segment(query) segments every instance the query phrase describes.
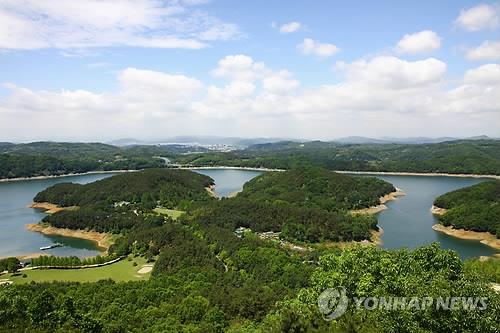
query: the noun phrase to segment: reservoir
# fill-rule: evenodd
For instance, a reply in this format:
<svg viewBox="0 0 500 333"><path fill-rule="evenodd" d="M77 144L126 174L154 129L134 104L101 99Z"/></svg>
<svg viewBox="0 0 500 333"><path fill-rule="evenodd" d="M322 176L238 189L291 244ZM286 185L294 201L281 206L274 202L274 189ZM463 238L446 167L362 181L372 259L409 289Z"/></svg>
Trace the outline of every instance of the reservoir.
<svg viewBox="0 0 500 333"><path fill-rule="evenodd" d="M378 214L379 225L384 231L382 238L384 248L393 249L404 247L413 248L434 242L439 242L442 248L456 250L462 258L490 255L499 252L492 248L473 240L463 240L434 231L431 227L437 222L437 218L429 211L435 198L445 193L461 188L477 184L485 179L438 176L376 176L391 183L396 187L402 189L407 195L386 203L387 209Z"/></svg>
<svg viewBox="0 0 500 333"><path fill-rule="evenodd" d="M77 256L81 257L94 256L100 253L95 243L88 240L67 237L43 235L43 234L26 230L25 225L39 222L45 215L41 210L28 208L37 193L54 184L63 182L88 183L108 177L114 174L109 173L105 174L92 174L44 179L39 179L5 182L0 182L0 257L19 255L26 255L34 253L43 253L48 255L65 256ZM40 247L51 245L55 243L60 243L65 246L44 251L40 251Z"/></svg>
<svg viewBox="0 0 500 333"><path fill-rule="evenodd" d="M220 197L227 197L234 194L242 189L243 184L257 176L263 173L260 171L247 170L235 169L196 169L192 171L194 171L208 176L215 180L215 193Z"/></svg>
<svg viewBox="0 0 500 333"><path fill-rule="evenodd" d="M482 179L432 176L387 176L378 176L404 191L407 195L386 203L388 209L378 214L379 225L385 230L382 239L384 248L393 249L404 247L412 248L438 241L443 248L452 249L458 252L462 258L490 255L499 252L476 241L462 240L433 231L432 226L438 220L429 212L435 197L450 191L478 183ZM80 257L97 255L100 251L93 242L69 237L49 236L26 230L24 225L39 222L45 215L42 211L27 207L38 192L56 183L65 182L87 183L108 177L114 174L89 174L85 175L56 178L8 182L0 182L0 257L41 252L38 248L59 242L65 246L42 252L49 254L61 256L75 255ZM213 177L216 183L215 192L223 198L241 190L244 183L262 173L261 171L230 169L198 169L194 171Z"/></svg>
<svg viewBox="0 0 500 333"><path fill-rule="evenodd" d="M377 217L380 225L384 231L382 238L382 247L388 249L413 248L435 242L439 242L443 248L456 250L462 258L488 256L499 252L475 240L463 240L434 231L431 227L437 222L437 218L430 212L434 199L443 194L461 188L477 184L485 179L438 176L386 176L372 175L391 183L404 191L406 195L398 198L397 200L386 203L387 209L379 213ZM240 190L245 182L259 175L261 172L255 171L232 169L201 169L196 171L212 177L216 184L216 193L220 196L226 196Z"/></svg>

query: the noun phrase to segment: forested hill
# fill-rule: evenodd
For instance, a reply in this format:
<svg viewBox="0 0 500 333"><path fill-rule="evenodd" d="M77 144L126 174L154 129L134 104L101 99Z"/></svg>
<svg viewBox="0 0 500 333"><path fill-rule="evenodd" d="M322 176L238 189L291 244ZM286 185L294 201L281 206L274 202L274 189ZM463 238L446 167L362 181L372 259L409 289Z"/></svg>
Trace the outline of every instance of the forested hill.
<svg viewBox="0 0 500 333"><path fill-rule="evenodd" d="M196 211L194 221L200 225L210 226L217 225L233 231L239 227L245 227L257 232L280 232L280 237L288 240L315 243L325 241L358 241L371 239L371 231L377 230L377 219L372 216L353 216L347 211L379 204L379 197L396 190L392 185L384 181L369 177L356 177L340 174L319 167L305 167L282 172L267 172L253 179L245 184L242 191L236 197L214 202Z"/></svg>
<svg viewBox="0 0 500 333"><path fill-rule="evenodd" d="M221 165L276 168L288 169L305 164L312 164L334 170L378 171L401 172L491 174L500 175L500 140L460 140L433 144L342 144L331 142L314 141L301 143L289 141L256 145L243 150L226 153L194 154L177 158L179 163L197 165Z"/></svg>
<svg viewBox="0 0 500 333"><path fill-rule="evenodd" d="M56 227L76 229L93 229L99 231L107 231L116 232L133 227L139 219L133 211L149 211L158 206L174 209L186 210L195 202L203 202L213 200L205 188L213 184L213 180L210 177L186 170L168 169L150 169L145 171L125 173L84 185L69 183L60 183L46 189L35 196L34 202L50 202L63 207L72 206L79 206L77 210L65 210L45 217L44 221Z"/></svg>
<svg viewBox="0 0 500 333"><path fill-rule="evenodd" d="M459 229L463 229L475 231L487 231L494 234L500 239L500 181L496 180L485 182L444 194L435 200L434 205L438 207L447 209L447 212L439 218L440 223L446 226L452 226Z"/></svg>
<svg viewBox="0 0 500 333"><path fill-rule="evenodd" d="M60 185L43 192L38 199L67 204L79 204L81 209L58 212L47 217L49 222L61 227L84 228L121 233L109 251L113 255L128 256L130 260L141 255L155 264L149 281L127 282L104 280L93 283L60 282L16 284L0 287L0 332L115 332L352 332L408 333L419 332L482 332L495 333L499 331L500 295L489 286L497 261L476 262L473 270L452 251L441 249L435 244L412 250L385 250L374 247L333 248L329 246L311 246L307 249L291 248L282 243L262 239L262 235L247 231L238 237L235 233L235 226L249 226L254 231L281 230L283 238L308 242L327 240L366 240L376 220L373 216L358 216L297 205L246 199L244 195L220 200L210 199L203 188L211 179L188 171L161 169L120 175L88 185ZM362 299L373 294L386 297L390 302L403 299L401 308L394 311L361 307L356 309L353 301L341 317L328 322L318 307L318 297L326 288L344 286L347 297ZM155 213L152 206L187 202L185 195L201 202L176 220ZM459 297L456 311L446 311L447 305L439 308L438 303L453 304L449 296ZM481 297L488 305L474 309L468 296ZM301 171L319 180L330 179L323 171ZM432 303L421 311L413 305L429 298ZM320 181L316 191L330 191L330 186ZM129 203L114 202L121 199L133 200ZM315 193L308 182L306 188Z"/></svg>
<svg viewBox="0 0 500 333"><path fill-rule="evenodd" d="M164 161L154 156L170 156L174 153L165 147L149 146L117 147L100 143L70 143L48 142L35 142L26 144L10 144L0 145L0 178L10 178L59 175L73 173L81 173L91 171L99 171L141 169L164 166Z"/></svg>
<svg viewBox="0 0 500 333"><path fill-rule="evenodd" d="M312 208L319 208L331 211L366 208L380 204L378 198L396 190L392 184L373 177L355 177L343 174L339 174L323 168L315 167L301 167L290 171L265 173L253 179L245 184L243 192L238 196L255 201L274 203L287 203L298 206L306 206Z"/></svg>
<svg viewBox="0 0 500 333"><path fill-rule="evenodd" d="M332 142L311 141L302 143L289 141L255 145L243 150L228 152L212 152L206 149L180 145L140 145L120 147L99 143L80 143L38 142L23 144L0 143L0 178L11 178L56 175L104 170L137 169L144 169L164 166L165 162L157 156L167 157L174 163L198 166L237 166L291 169L298 166L314 165L332 170L375 171L441 173L500 174L500 140L459 140L432 144L344 144Z"/></svg>
<svg viewBox="0 0 500 333"><path fill-rule="evenodd" d="M187 170L173 169L150 169L145 171L125 173L83 185L71 183L60 183L52 186L37 194L34 199L35 202L48 202L63 206L78 206L111 203L122 201L137 202L141 200L142 195L147 194L151 195L155 201L158 201L167 206L177 206L180 201L209 197L206 188L214 184L213 180L207 176Z"/></svg>

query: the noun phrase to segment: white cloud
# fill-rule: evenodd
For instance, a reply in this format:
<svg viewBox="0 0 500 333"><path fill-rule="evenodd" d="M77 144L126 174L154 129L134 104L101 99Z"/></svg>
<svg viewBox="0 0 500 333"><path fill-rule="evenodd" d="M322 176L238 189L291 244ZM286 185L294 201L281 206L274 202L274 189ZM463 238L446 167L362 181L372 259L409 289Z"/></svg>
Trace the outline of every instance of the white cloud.
<svg viewBox="0 0 500 333"><path fill-rule="evenodd" d="M251 57L244 55L230 55L225 57L218 62L218 67L212 71L212 75L219 78L227 78L235 80L246 81L253 81L264 75L269 72L264 63L259 62L255 62Z"/></svg>
<svg viewBox="0 0 500 333"><path fill-rule="evenodd" d="M113 46L127 46L161 48L181 48L196 49L206 47L209 41L232 39L240 35L238 27L233 24L223 22L216 18L192 8L198 4L188 1L160 1L154 0L132 1L128 0L78 1L53 0L49 1L25 0L3 0L0 4L0 49L39 49L43 48L78 49Z"/></svg>
<svg viewBox="0 0 500 333"><path fill-rule="evenodd" d="M138 100L140 101L149 100L153 101L158 100L159 104L166 103L163 105L182 103L188 102L195 94L201 90L203 84L198 80L181 75L173 75L166 73L148 70L144 70L133 68L127 68L118 75L118 80L122 89L121 94L128 100Z"/></svg>
<svg viewBox="0 0 500 333"><path fill-rule="evenodd" d="M468 84L484 84L488 85L493 84L500 84L500 64L486 64L474 69L469 70L465 72L464 78L464 82Z"/></svg>
<svg viewBox="0 0 500 333"><path fill-rule="evenodd" d="M287 71L272 69L246 55L233 55L221 59L212 74L228 82L208 86L196 78L181 75L128 67L117 74L117 90L97 93L85 90L57 91L33 90L8 84L3 86L10 91L0 97L0 139L16 140L23 134L28 140L36 137L40 139L54 138L54 133L66 138L95 138L127 136L152 137L165 137L178 134L197 133L248 136L338 137L344 135L383 135L390 132L392 136L425 135L459 135L486 133L492 135L498 134L498 124L500 120L500 64L490 64L469 70L458 83L446 82L446 64L433 58L416 61L406 61L396 57L378 56L346 63L338 62L336 68L344 76L340 82L318 86L304 86Z"/></svg>
<svg viewBox="0 0 500 333"><path fill-rule="evenodd" d="M487 40L477 47L478 48L468 49L466 53L466 58L472 60L500 60L500 41L489 41Z"/></svg>
<svg viewBox="0 0 500 333"><path fill-rule="evenodd" d="M362 82L371 85L380 87L381 86L397 90L402 89L426 86L441 83L443 80L447 65L443 62L434 58L416 61L407 61L391 56L379 56L368 61L364 60L360 60L347 64L343 62L337 62L336 68L345 72L346 78L352 82Z"/></svg>
<svg viewBox="0 0 500 333"><path fill-rule="evenodd" d="M412 34L406 34L398 43L396 47L397 52L407 54L411 54L426 53L440 48L441 44L441 38L434 32L429 30L425 30Z"/></svg>
<svg viewBox="0 0 500 333"><path fill-rule="evenodd" d="M283 33L292 33L298 31L300 28L301 30L302 24L299 22L294 22L296 21L288 23L282 25L279 29L280 32Z"/></svg>
<svg viewBox="0 0 500 333"><path fill-rule="evenodd" d="M459 16L454 23L466 30L471 31L478 31L486 29L493 29L497 28L500 24L500 10L498 5L481 4L466 10L462 10Z"/></svg>
<svg viewBox="0 0 500 333"><path fill-rule="evenodd" d="M269 92L279 94L288 92L295 89L300 85L299 81L294 79L290 79L285 76L274 75L265 78L262 80L263 88Z"/></svg>
<svg viewBox="0 0 500 333"><path fill-rule="evenodd" d="M309 38L305 38L301 44L297 45L297 47L303 54L308 55L315 55L321 57L328 57L333 55L339 52L340 50L336 45L327 43L321 43Z"/></svg>

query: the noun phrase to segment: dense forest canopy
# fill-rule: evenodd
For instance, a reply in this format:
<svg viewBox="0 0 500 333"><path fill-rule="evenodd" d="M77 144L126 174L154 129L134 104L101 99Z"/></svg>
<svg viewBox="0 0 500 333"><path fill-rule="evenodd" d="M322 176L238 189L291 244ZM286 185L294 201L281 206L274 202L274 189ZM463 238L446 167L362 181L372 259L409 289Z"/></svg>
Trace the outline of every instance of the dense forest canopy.
<svg viewBox="0 0 500 333"><path fill-rule="evenodd" d="M214 183L211 178L185 170L155 169L119 175L86 185L60 184L39 193L35 200L51 202L65 206L76 205L80 209L62 211L46 217L45 221L57 226L115 232L119 234L109 251L111 256L142 256L155 263L150 281L118 282L105 280L94 283L73 283L61 282L0 286L0 331L79 332L176 332L217 333L318 332L422 333L435 332L498 332L500 328L500 296L488 284L498 280L499 260L462 262L455 252L441 249L435 244L412 250L389 251L373 247L354 246L343 250L323 244L298 250L260 237L259 231L281 231L280 237L295 242L343 241L368 239L377 222L373 216L352 216L346 209L369 205L381 195L394 190L391 184L369 178L341 175L319 168L301 168L265 174L248 183L237 197L215 200L204 188ZM334 321L325 321L317 305L319 296L325 288L344 287L348 297L384 296L433 298L433 304L438 297L482 297L488 301L486 309L446 311L432 307L422 310L407 309L394 311L357 309L350 303L345 314ZM175 219L156 214L153 207L186 208L186 213ZM72 259L43 258L42 262L73 265ZM237 236L234 229L240 225L253 230ZM335 199L324 202L321 195Z"/></svg>
<svg viewBox="0 0 500 333"><path fill-rule="evenodd" d="M183 151L174 146L134 146L120 147L99 143L70 143L48 142L35 142L24 144L8 144L0 145L0 178L11 178L56 175L94 171L127 170L134 170L161 167L165 165L165 161L156 157L161 156L166 157L173 156Z"/></svg>
<svg viewBox="0 0 500 333"><path fill-rule="evenodd" d="M434 205L438 207L448 209L444 215L439 216L440 223L446 226L452 226L458 229L463 229L482 232L485 231L495 234L500 238L500 181L495 180L484 182L444 194L435 200Z"/></svg>
<svg viewBox="0 0 500 333"><path fill-rule="evenodd" d="M60 183L50 187L39 193L34 198L34 202L48 202L63 206L81 206L105 203L113 203L122 201L139 202L144 194L151 195L155 202L159 201L167 207L177 207L182 200L190 200L205 199L209 197L206 188L214 184L213 180L207 176L187 170L173 169L150 169L145 171L125 173L117 175L84 185L65 183Z"/></svg>
<svg viewBox="0 0 500 333"><path fill-rule="evenodd" d="M64 207L77 205L78 209L64 210L45 217L43 221L56 227L76 229L91 229L99 231L119 232L123 229L129 229L145 220L136 211L149 211L158 206L175 209L185 210L195 203L213 200L206 188L212 185L213 181L210 177L186 170L170 169L149 169L144 171L125 173L84 185L69 183L60 183L50 187L39 193L34 198L34 202L49 202Z"/></svg>
<svg viewBox="0 0 500 333"><path fill-rule="evenodd" d="M271 172L257 177L245 185L243 191L235 198L215 200L209 196L206 187L213 184L213 180L206 176L186 170L172 169L154 169L118 175L85 185L66 183L59 183L37 194L34 199L37 202L49 202L64 207L77 205L78 209L64 210L45 217L43 221L57 227L115 232L132 228L151 218L145 219L133 212L134 208L146 213L157 206L185 210L193 209L190 219L201 225L218 225L234 231L237 227L247 227L256 232L281 232L281 237L288 240L304 242L370 240L372 230L377 230L376 218L369 216L353 216L346 210L379 204L379 197L394 190L392 185L384 181L369 177L359 177L337 174L325 169L314 167L306 167L283 172Z"/></svg>
<svg viewBox="0 0 500 333"><path fill-rule="evenodd" d="M143 169L165 166L165 161L156 157L162 156L178 164L187 164L195 166L237 166L279 168L288 169L299 166L312 164L332 170L378 171L439 173L500 174L500 140L459 140L432 144L346 144L316 141L302 142L287 141L254 145L245 149L228 152L213 152L202 147L176 144L162 145L137 145L120 147L98 143L76 143L38 142L23 144L0 143L0 178L10 178L55 175L103 170Z"/></svg>
<svg viewBox="0 0 500 333"><path fill-rule="evenodd" d="M306 164L313 164L332 170L378 171L401 172L490 174L500 175L500 140L461 140L432 144L344 144L316 141L300 143L290 141L256 145L243 150L226 153L195 154L177 157L178 163L197 165L221 165L276 168L287 169Z"/></svg>
<svg viewBox="0 0 500 333"><path fill-rule="evenodd" d="M372 177L356 177L335 173L323 168L315 167L301 167L285 172L269 172L255 178L246 183L242 193L238 195L255 202L282 203L287 203L297 206L304 206L324 209L330 211L364 208L380 204L378 198L396 190L393 185L382 180Z"/></svg>
<svg viewBox="0 0 500 333"><path fill-rule="evenodd" d="M379 204L379 197L394 191L394 187L387 182L369 177L357 177L339 174L319 167L304 167L281 172L268 172L256 177L245 184L242 191L235 197L213 202L198 209L192 214L194 223L202 225L218 225L233 231L239 227L249 228L255 232L279 232L281 238L285 240L314 243L328 241L358 241L371 239L371 231L378 230L376 217L370 216L353 216L347 210L371 206Z"/></svg>
<svg viewBox="0 0 500 333"><path fill-rule="evenodd" d="M309 208L305 206L289 206L276 203L257 202L238 196L235 198L225 199L200 208L194 212L194 221L202 225L218 225L233 231L239 227L249 228L255 232L281 232L280 237L287 240L314 243L325 241L352 241L371 240L371 230L378 230L376 217L370 216L354 216L346 212L331 212L318 208Z"/></svg>
<svg viewBox="0 0 500 333"><path fill-rule="evenodd" d="M368 332L372 333L457 332L495 332L499 330L500 296L488 287L485 279L466 268L455 253L439 249L436 245L413 250L388 251L375 248L360 248L299 255L274 246L269 242L249 237L239 239L224 229L208 228L193 233L181 225L172 224L162 228L169 234L166 245L161 249L152 278L146 282L117 283L107 280L94 283L49 283L0 287L0 329L57 332L232 332L260 332ZM325 321L317 306L318 295L327 288L339 287L344 286L349 297L362 297L379 295L399 297L445 297L450 295L483 297L487 299L487 309L480 310L443 311L431 306L426 310L356 310L352 301L345 314L334 321Z"/></svg>

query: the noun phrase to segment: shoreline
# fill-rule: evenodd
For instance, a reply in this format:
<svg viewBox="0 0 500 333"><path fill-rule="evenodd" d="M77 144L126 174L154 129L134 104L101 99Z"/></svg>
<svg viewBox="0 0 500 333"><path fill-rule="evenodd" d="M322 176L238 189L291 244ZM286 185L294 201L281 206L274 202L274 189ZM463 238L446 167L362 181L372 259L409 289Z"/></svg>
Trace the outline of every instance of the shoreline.
<svg viewBox="0 0 500 333"><path fill-rule="evenodd" d="M463 229L456 229L451 226L445 226L438 223L434 225L433 224L432 229L438 232L443 233L449 236L454 237L461 239L468 240L475 240L496 250L500 250L500 239L496 238L496 236L488 232L479 232L471 231Z"/></svg>
<svg viewBox="0 0 500 333"><path fill-rule="evenodd" d="M111 235L106 233L100 233L95 231L77 230L70 229L64 228L58 228L50 226L46 226L38 223L34 224L27 224L26 229L33 232L38 232L47 235L53 235L76 238L82 239L89 240L97 244L98 248L100 249L103 254L108 252L109 248L113 243Z"/></svg>
<svg viewBox="0 0 500 333"><path fill-rule="evenodd" d="M383 244L383 242L381 238L384 232L385 231L381 228L383 227L378 226L379 231L375 230L372 230L371 233L371 240L368 242L376 246L381 247Z"/></svg>
<svg viewBox="0 0 500 333"><path fill-rule="evenodd" d="M436 173L429 173L407 172L391 172L369 171L352 171L334 170L334 172L348 174L372 175L376 175L399 176L423 176L442 177L446 177L469 178L485 178L500 179L500 175L492 175L470 174L466 174Z"/></svg>
<svg viewBox="0 0 500 333"><path fill-rule="evenodd" d="M218 169L237 170L258 171L263 171L267 172L269 171L273 171L282 172L287 170L285 169L277 169L258 167L244 167L224 166L180 166L176 167L172 167L172 169L196 170L198 170L208 169L209 170L214 169Z"/></svg>
<svg viewBox="0 0 500 333"><path fill-rule="evenodd" d="M406 194L405 192L398 188L396 188L396 191L394 191L379 198L380 205L355 210L351 210L350 213L354 215L366 215L364 214L372 215L376 214L388 208L385 204L389 201L397 200L399 196L405 196Z"/></svg>
<svg viewBox="0 0 500 333"><path fill-rule="evenodd" d="M370 230L371 236L371 240L353 241L340 241L336 242L328 241L321 244L320 246L325 246L328 248L332 247L336 247L340 249L343 249L355 246L375 246L380 248L384 244L381 238L384 232L381 226L377 226L379 230Z"/></svg>
<svg viewBox="0 0 500 333"><path fill-rule="evenodd" d="M216 192L215 191L215 185L209 185L211 186L205 187L206 191L210 194L208 195L214 198L219 199L220 199Z"/></svg>
<svg viewBox="0 0 500 333"><path fill-rule="evenodd" d="M426 176L447 177L470 178L485 178L500 179L500 175L465 174L437 173L400 172L361 171L343 170L330 170L334 172L346 174L372 175L403 176ZM133 172L142 171L142 169L136 169L132 170L102 170L90 171L82 173L72 173L56 175L26 177L6 178L0 179L0 183L5 182L25 181L32 180L38 180L58 178L96 174L119 173ZM220 166L176 166L171 164L172 167L166 167L173 169L185 169L189 170L210 169L248 170L249 171L261 171L265 172L270 171L275 171L279 172L286 171L286 169L255 167Z"/></svg>
<svg viewBox="0 0 500 333"><path fill-rule="evenodd" d="M444 215L447 211L447 209L435 206L436 205L432 205L431 209L430 210L433 215L437 215L439 216Z"/></svg>
<svg viewBox="0 0 500 333"><path fill-rule="evenodd" d="M56 213L60 211L67 210L76 209L77 206L61 207L55 204L47 202L33 202L32 204L28 205L28 208L40 209L44 210L44 213L51 214L52 214Z"/></svg>
<svg viewBox="0 0 500 333"><path fill-rule="evenodd" d="M0 260L9 258L14 257L20 260L26 260L39 258L41 256L47 255L46 253L36 252L34 253L18 255L2 256L0 256Z"/></svg>
<svg viewBox="0 0 500 333"><path fill-rule="evenodd" d="M0 183L5 182L27 181L34 180L40 180L56 178L62 178L67 177L80 176L96 174L119 173L123 173L140 171L142 170L97 170L95 171L90 171L82 173L72 173L57 175L38 176L28 177L5 178L0 179Z"/></svg>

